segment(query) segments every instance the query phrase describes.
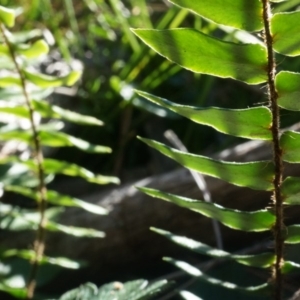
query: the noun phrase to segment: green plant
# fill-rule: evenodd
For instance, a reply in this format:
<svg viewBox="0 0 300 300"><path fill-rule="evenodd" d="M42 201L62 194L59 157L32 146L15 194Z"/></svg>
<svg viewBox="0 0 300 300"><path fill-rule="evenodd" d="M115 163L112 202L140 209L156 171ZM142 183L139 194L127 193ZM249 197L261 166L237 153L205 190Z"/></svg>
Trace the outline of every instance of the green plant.
<svg viewBox="0 0 300 300"><path fill-rule="evenodd" d="M256 255L238 256L212 248L207 245L158 229L153 230L175 242L196 252L215 257L228 258L246 265L273 269L270 280L258 286L242 287L210 277L188 263L169 258L165 259L196 278L230 289L240 290L257 295L273 295L274 299L282 299L284 292L284 275L300 268L300 265L284 259L284 244L296 244L300 242L300 225L285 226L284 206L299 205L300 179L295 177L283 177L283 162L300 163L299 149L300 137L299 133L291 131L280 132L280 108L299 111L298 97L299 93L300 74L288 71L277 72L278 66L275 53L293 57L300 54L299 40L298 36L300 11L272 13L271 2L283 2L279 1L259 0L251 1L243 0L213 1L171 0L171 2L218 24L249 32L262 32L263 41L258 39L256 43L240 43L226 42L193 29L185 28L168 30L136 29L132 31L152 49L173 62L193 72L238 80L251 85L267 84L268 105L244 109L225 109L217 107L195 107L180 105L165 99L140 91L137 94L160 106L171 110L195 122L212 127L222 133L244 138L271 141L273 151L273 159L269 161L260 161L241 163L219 161L203 156L182 152L155 141L140 137L143 142L186 167L201 173L221 179L233 184L253 189L272 192L271 206L258 211L248 212L224 208L218 205L198 200L189 199L148 188L139 188L142 192L216 219L228 227L238 230L258 232L272 231L274 238L274 253L269 252ZM286 6L282 3L281 10ZM281 7L276 5L277 10Z"/></svg>
<svg viewBox="0 0 300 300"><path fill-rule="evenodd" d="M55 174L64 174L70 176L79 176L92 183L100 184L119 183L118 178L94 174L86 169L74 164L44 157L42 147L74 147L90 153L110 153L111 149L105 146L95 145L60 131L62 127L62 121L72 122L83 125L101 126L103 123L94 117L86 116L60 108L42 99L54 90L53 88L63 85L72 86L80 77L82 72L74 71L63 77L55 77L42 74L36 71L40 59L46 56L49 50L47 43L41 38L30 44L26 42L28 34L23 32L13 33L7 29L15 24L15 11L4 7L0 5L0 50L1 70L0 85L1 105L0 112L2 117L6 115L13 116L17 122L0 126L0 140L5 141L16 141L25 143L30 151L28 156L19 157L15 155L1 157L0 162L2 190L19 194L35 201L37 210L27 209L13 205L0 203L1 218L0 222L1 230L17 231L24 230L36 230L36 235L33 245L33 250L17 249L1 249L0 254L1 261L14 257L18 257L31 262L31 269L28 276L26 287L24 286L21 277L21 284L15 285L15 281L10 274L1 273L0 290L8 293L18 298L32 299L34 295L38 267L42 264L52 264L70 268L79 268L82 263L59 257L48 257L44 255L46 231L61 232L79 237L104 237L105 233L92 229L67 226L57 223L54 219L63 211L62 207L78 207L99 215L108 214L107 210L99 206L47 189L47 183L52 180ZM57 119L61 121L45 123L40 122L40 118ZM47 208L49 203L51 207Z"/></svg>

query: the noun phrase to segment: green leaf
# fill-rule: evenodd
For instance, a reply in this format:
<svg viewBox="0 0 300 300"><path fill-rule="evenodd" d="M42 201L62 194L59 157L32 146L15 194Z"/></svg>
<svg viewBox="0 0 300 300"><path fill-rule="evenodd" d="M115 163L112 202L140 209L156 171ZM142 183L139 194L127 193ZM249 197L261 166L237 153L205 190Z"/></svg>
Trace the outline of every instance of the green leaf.
<svg viewBox="0 0 300 300"><path fill-rule="evenodd" d="M282 195L284 200L284 204L289 205L300 205L300 178L294 177L287 177L283 182L281 188Z"/></svg>
<svg viewBox="0 0 300 300"><path fill-rule="evenodd" d="M271 30L273 38L273 47L275 51L288 56L296 56L300 55L300 45L298 36L300 29L300 25L299 21L300 15L300 11L290 12L280 13L274 14L271 20Z"/></svg>
<svg viewBox="0 0 300 300"><path fill-rule="evenodd" d="M54 105L50 105L48 102L39 100L40 101L33 100L32 103L35 110L36 111L40 113L42 117L49 118L53 118L60 119L78 124L87 125L93 125L102 126L103 122L94 117L84 115L64 109Z"/></svg>
<svg viewBox="0 0 300 300"><path fill-rule="evenodd" d="M67 75L63 77L57 77L41 74L29 72L28 70L23 70L24 75L27 80L33 83L39 87L44 88L55 87L64 86L62 85L70 86L74 85L75 82L78 81L81 76L81 72L79 71L73 71L71 72Z"/></svg>
<svg viewBox="0 0 300 300"><path fill-rule="evenodd" d="M48 190L47 191L47 202L57 205L69 207L78 207L83 209L91 213L97 214L100 215L104 215L108 214L108 211L100 206L88 202L82 201L82 200L58 193L56 191ZM20 186L6 185L4 187L5 191L17 193L27 197L35 200L36 201L38 200L38 196L36 192L28 188Z"/></svg>
<svg viewBox="0 0 300 300"><path fill-rule="evenodd" d="M271 266L275 261L275 255L272 253L265 253L254 255L235 255L219 249L213 248L205 244L188 238L183 236L179 236L167 231L160 229L151 227L151 230L163 236L173 242L181 246L189 249L197 253L217 258L228 259L234 260L242 264L255 267L266 268Z"/></svg>
<svg viewBox="0 0 300 300"><path fill-rule="evenodd" d="M20 44L16 45L16 52L28 58L35 58L48 53L49 51L49 47L47 43L43 40L40 39L32 44L33 45L28 45Z"/></svg>
<svg viewBox="0 0 300 300"><path fill-rule="evenodd" d="M300 225L292 225L287 227L287 236L285 242L285 243L290 244L296 244L300 243Z"/></svg>
<svg viewBox="0 0 300 300"><path fill-rule="evenodd" d="M299 163L300 161L300 154L299 150L300 144L300 133L292 131L285 131L282 135L280 139L280 145L282 149L283 153L283 160L288 162L295 163Z"/></svg>
<svg viewBox="0 0 300 300"><path fill-rule="evenodd" d="M0 22L4 24L5 26L9 27L13 27L15 23L15 11L11 9L5 8L7 7L0 6Z"/></svg>
<svg viewBox="0 0 300 300"><path fill-rule="evenodd" d="M182 270L192 276L198 278L198 279L209 283L213 285L224 287L224 288L234 290L246 292L264 292L269 289L269 285L267 284L263 284L258 286L242 287L236 285L236 284L229 282L224 281L205 275L197 268L183 261L181 261L175 260L171 258L165 257L164 260L168 262Z"/></svg>
<svg viewBox="0 0 300 300"><path fill-rule="evenodd" d="M225 208L219 205L209 202L191 199L159 191L154 189L144 188L137 188L141 191L150 196L161 199L166 201L171 202L179 206L187 208L208 217L213 218L219 221L223 224L231 228L239 230L250 231L263 231L270 230L275 221L275 216L270 212L266 210L262 210L253 212L247 212Z"/></svg>
<svg viewBox="0 0 300 300"><path fill-rule="evenodd" d="M26 298L27 292L25 288L20 288L10 287L5 284L4 284L0 282L0 291L1 291L5 292L17 298L24 299Z"/></svg>
<svg viewBox="0 0 300 300"><path fill-rule="evenodd" d="M299 111L300 109L300 101L299 103L300 92L299 88L300 84L300 73L296 73L284 71L281 71L276 75L275 82L276 87L278 95L278 105L283 108L290 110Z"/></svg>
<svg viewBox="0 0 300 300"><path fill-rule="evenodd" d="M285 274L289 273L293 271L299 271L300 267L300 265L291 261L284 261L284 266L283 264L282 270L283 274Z"/></svg>
<svg viewBox="0 0 300 300"><path fill-rule="evenodd" d="M250 0L217 0L213 1L207 0L196 1L190 0L169 0L170 2L182 7L188 9L197 14L207 19L220 24L233 27L238 29L242 29L248 31L259 31L263 29L262 18L262 5L260 1L256 0L248 1Z"/></svg>
<svg viewBox="0 0 300 300"><path fill-rule="evenodd" d="M274 168L272 163L268 161L253 162L245 163L236 163L220 161L203 156L186 153L172 148L158 142L143 138L138 138L143 142L176 161L183 166L187 168L201 173L207 175L221 179L238 186L242 186L249 187L256 190L272 190L273 188L272 182L273 178Z"/></svg>
<svg viewBox="0 0 300 300"><path fill-rule="evenodd" d="M46 131L39 131L39 137L41 142L44 146L57 147L74 147L86 152L93 153L111 153L111 148L105 146L95 145L88 142L69 135L65 133L57 131L48 130ZM32 137L32 133L30 130L12 129L10 125L0 128L0 138L3 140L17 140L25 142L29 144L33 143Z"/></svg>
<svg viewBox="0 0 300 300"><path fill-rule="evenodd" d="M104 232L88 228L74 227L69 225L67 226L60 224L54 222L48 221L45 226L45 227L48 231L57 232L61 232L77 237L84 237L97 238L101 238L105 237L105 233Z"/></svg>
<svg viewBox="0 0 300 300"><path fill-rule="evenodd" d="M257 44L236 44L222 41L204 34L195 29L182 29L158 30L136 29L132 31L150 47L161 55L178 64L183 67L196 73L208 74L224 78L231 78L243 81L249 84L256 84L266 82L267 54L264 46Z"/></svg>
<svg viewBox="0 0 300 300"><path fill-rule="evenodd" d="M271 140L272 138L270 129L271 123L271 113L269 109L265 107L260 107L245 109L223 109L215 107L204 108L202 107L196 107L180 105L165 99L140 91L136 91L137 94L147 99L156 104L169 109L197 123L210 126L223 133L235 136L252 139Z"/></svg>
<svg viewBox="0 0 300 300"><path fill-rule="evenodd" d="M19 87L21 86L21 82L20 78L12 76L6 76L4 77L0 77L0 87L3 88L14 86L19 86Z"/></svg>
<svg viewBox="0 0 300 300"><path fill-rule="evenodd" d="M123 300L145 300L149 299L153 295L168 287L168 282L165 280L161 280L150 284L145 280L141 279L124 283L116 282L106 284L102 286L98 289L97 286L91 283L87 283L62 295L58 300Z"/></svg>
<svg viewBox="0 0 300 300"><path fill-rule="evenodd" d="M69 258L59 257L53 257L43 256L40 261L40 264L48 264L57 265L65 268L74 269L78 269L80 268L82 264L76 261L68 259ZM0 252L0 257L5 258L13 257L15 256L28 260L32 260L36 255L34 251L32 250L26 250L11 249Z"/></svg>
<svg viewBox="0 0 300 300"><path fill-rule="evenodd" d="M105 184L112 183L119 184L119 179L115 177L99 175L95 174L90 171L75 164L69 163L65 161L58 160L52 159L45 159L43 164L45 172L48 174L62 174L77 177L75 176L81 177L89 182L99 184ZM27 161L21 162L32 170L36 170L35 164L32 160Z"/></svg>

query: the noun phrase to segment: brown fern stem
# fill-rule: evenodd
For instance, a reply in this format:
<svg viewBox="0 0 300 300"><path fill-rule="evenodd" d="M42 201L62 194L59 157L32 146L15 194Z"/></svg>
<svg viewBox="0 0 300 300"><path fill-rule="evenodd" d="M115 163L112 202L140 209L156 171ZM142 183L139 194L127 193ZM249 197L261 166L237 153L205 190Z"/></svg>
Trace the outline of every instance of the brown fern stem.
<svg viewBox="0 0 300 300"><path fill-rule="evenodd" d="M282 150L280 146L280 138L279 134L280 124L280 115L279 107L277 103L278 96L275 85L276 67L276 62L273 47L273 40L270 29L270 21L272 14L269 0L262 0L263 6L264 37L265 44L267 48L268 58L268 67L267 71L268 75L268 87L269 103L272 113L272 123L271 127L273 143L273 159L275 170L275 175L273 181L274 188L273 197L276 220L273 230L274 230L275 248L276 261L273 267L272 283L274 286L274 300L281 300L282 298L283 282L282 267L284 260L284 217L283 198L281 193L282 175L283 171L282 154Z"/></svg>
<svg viewBox="0 0 300 300"><path fill-rule="evenodd" d="M32 299L34 294L36 282L36 277L39 264L44 252L45 228L47 220L45 214L47 206L47 190L44 178L45 172L44 173L43 163L44 159L41 147L41 144L38 131L34 121L34 110L32 106L26 86L26 80L23 72L17 60L17 57L13 46L6 35L6 31L5 27L1 24L0 29L3 39L9 50L9 52L21 82L21 86L27 108L28 108L33 138L34 152L34 156L37 168L37 175L39 180L38 195L38 208L40 215L40 220L38 226L34 243L34 248L35 256L31 262L32 266L27 282L27 299Z"/></svg>

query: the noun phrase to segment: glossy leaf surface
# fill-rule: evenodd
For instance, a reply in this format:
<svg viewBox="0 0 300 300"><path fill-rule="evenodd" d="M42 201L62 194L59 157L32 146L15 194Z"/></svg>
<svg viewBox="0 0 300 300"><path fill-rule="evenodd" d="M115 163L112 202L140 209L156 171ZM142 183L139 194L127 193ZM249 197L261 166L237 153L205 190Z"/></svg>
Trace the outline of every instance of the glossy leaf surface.
<svg viewBox="0 0 300 300"><path fill-rule="evenodd" d="M278 93L278 103L280 107L290 110L299 111L300 109L300 104L299 100L300 94L299 85L300 87L300 73L296 73L284 71L280 71L276 76L275 81L276 88Z"/></svg>
<svg viewBox="0 0 300 300"><path fill-rule="evenodd" d="M274 169L272 163L267 161L244 163L234 163L214 160L210 158L203 156L186 153L172 148L152 140L140 138L143 142L176 161L183 166L206 175L218 178L239 186L243 186L258 190L270 190L273 188L272 183Z"/></svg>
<svg viewBox="0 0 300 300"><path fill-rule="evenodd" d="M270 212L266 210L262 210L253 212L247 212L230 209L227 209L219 205L209 202L201 201L175 195L159 191L154 189L144 188L139 188L139 190L150 196L164 200L189 209L211 218L213 218L219 221L223 224L231 228L239 230L250 231L263 231L270 230L275 221L275 216Z"/></svg>
<svg viewBox="0 0 300 300"><path fill-rule="evenodd" d="M267 57L266 48L258 44L249 44L245 45L226 42L217 39L206 35L194 29L149 30L145 29L136 29L132 31L147 44L151 48L163 56L185 68L194 72L199 73L208 74L224 78L231 78L243 81L249 84L256 84L265 82L267 79L266 75Z"/></svg>
<svg viewBox="0 0 300 300"><path fill-rule="evenodd" d="M220 249L213 248L205 244L183 236L179 236L167 231L161 229L155 228L151 228L151 230L165 237L175 243L181 246L189 249L197 253L217 258L223 258L227 259L234 260L242 264L257 267L265 268L269 267L274 263L275 259L275 255L272 253L265 253L254 255L235 255L227 252Z"/></svg>
<svg viewBox="0 0 300 300"><path fill-rule="evenodd" d="M49 51L49 47L47 43L43 40L39 40L30 45L18 45L16 49L17 53L18 53L28 58L35 58L48 53Z"/></svg>
<svg viewBox="0 0 300 300"><path fill-rule="evenodd" d="M263 27L261 16L262 14L262 6L259 0L251 0L253 1L245 0L217 0L213 1L207 0L196 1L190 0L168 0L177 5L190 10L195 13L201 16L219 24L230 26L238 29L242 29L248 31L260 31Z"/></svg>
<svg viewBox="0 0 300 300"><path fill-rule="evenodd" d="M140 91L135 91L141 96L156 104L169 109L197 123L210 126L223 133L235 136L252 139L271 140L272 138L270 129L271 121L271 113L269 109L265 107L260 107L245 109L225 109L214 107L207 107L209 108L186 106L177 104L166 99L162 98Z"/></svg>
<svg viewBox="0 0 300 300"><path fill-rule="evenodd" d="M279 13L275 14L271 20L271 30L273 37L273 44L274 50L282 54L289 56L296 56L300 55L300 45L299 41L300 21L299 23L300 15L300 11L296 11L292 12Z"/></svg>
<svg viewBox="0 0 300 300"><path fill-rule="evenodd" d="M283 151L283 160L289 162L295 163L299 163L300 161L300 153L299 149L300 145L300 133L292 131L285 131L282 135L280 139L280 145Z"/></svg>

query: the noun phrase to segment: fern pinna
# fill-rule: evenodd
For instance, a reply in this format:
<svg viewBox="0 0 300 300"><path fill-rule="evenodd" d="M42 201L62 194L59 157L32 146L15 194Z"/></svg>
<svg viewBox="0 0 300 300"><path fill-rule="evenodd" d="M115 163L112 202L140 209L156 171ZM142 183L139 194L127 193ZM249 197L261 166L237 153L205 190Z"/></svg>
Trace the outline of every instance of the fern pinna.
<svg viewBox="0 0 300 300"><path fill-rule="evenodd" d="M257 39L257 43L239 44L220 40L196 30L188 28L171 29L167 30L137 29L132 30L141 40L159 54L193 72L242 81L250 85L266 84L268 92L268 106L239 109L224 109L217 107L195 107L180 105L141 91L136 91L139 95L163 107L171 110L197 123L208 125L225 134L251 139L271 141L273 149L273 161L260 161L241 163L219 161L207 157L182 152L155 141L141 138L143 142L188 168L207 175L215 177L236 185L253 189L272 192L272 206L258 211L248 212L229 209L204 201L189 199L149 188L139 188L144 193L192 210L219 221L230 228L246 231L274 231L274 252L245 256L236 256L224 251L217 250L203 244L160 229L153 229L158 233L176 242L197 252L216 257L226 257L246 265L272 269L272 274L269 281L258 286L242 287L220 281L203 274L200 270L184 262L168 258L167 260L191 275L214 284L236 289L276 299L283 299L283 274L299 268L298 264L284 260L284 244L295 244L300 242L300 225L284 226L284 206L300 204L297 196L300 190L300 179L295 177L283 178L283 162L300 163L299 145L300 141L300 134L292 131L280 132L280 108L299 111L300 107L298 99L300 82L300 74L286 71L277 72L276 53L288 56L296 56L300 54L300 44L297 34L300 28L300 11L272 13L271 8L272 2L283 2L279 0L221 0L212 1L208 0L195 1L191 0L169 0L174 4L191 11L212 22L239 30L258 33L263 39Z"/></svg>

